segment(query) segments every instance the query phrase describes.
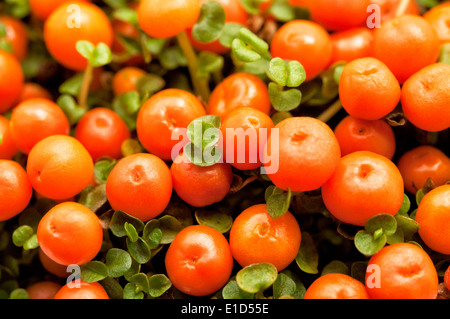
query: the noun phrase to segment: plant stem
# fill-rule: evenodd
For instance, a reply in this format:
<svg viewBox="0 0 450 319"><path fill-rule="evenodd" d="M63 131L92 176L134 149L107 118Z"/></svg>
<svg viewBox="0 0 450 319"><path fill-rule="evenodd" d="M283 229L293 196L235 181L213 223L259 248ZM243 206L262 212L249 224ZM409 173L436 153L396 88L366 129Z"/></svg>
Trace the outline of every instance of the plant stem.
<svg viewBox="0 0 450 319"><path fill-rule="evenodd" d="M397 17L402 15L405 14L406 11L410 3L410 0L401 0L398 7L397 8L395 15Z"/></svg>
<svg viewBox="0 0 450 319"><path fill-rule="evenodd" d="M194 50L186 33L186 31L183 31L176 36L176 37L181 49L186 57L190 74L191 79L196 95L199 95L206 103L209 99L210 91L208 81L206 78L202 78L198 77L197 73L199 68L197 56Z"/></svg>
<svg viewBox="0 0 450 319"><path fill-rule="evenodd" d="M88 98L89 90L92 80L93 76L93 68L92 64L89 60L86 68L87 69L85 69L83 78L79 95L78 99L78 103L80 107L86 110L88 109L87 98Z"/></svg>
<svg viewBox="0 0 450 319"><path fill-rule="evenodd" d="M316 118L326 123L327 122L341 110L342 106L342 104L340 100L339 99L329 107Z"/></svg>

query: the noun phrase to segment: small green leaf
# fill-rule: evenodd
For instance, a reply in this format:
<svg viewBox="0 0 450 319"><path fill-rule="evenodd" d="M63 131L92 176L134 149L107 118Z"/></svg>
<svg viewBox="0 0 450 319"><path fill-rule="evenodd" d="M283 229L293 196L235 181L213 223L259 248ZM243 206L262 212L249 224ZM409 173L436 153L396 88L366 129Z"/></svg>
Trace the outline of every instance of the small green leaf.
<svg viewBox="0 0 450 319"><path fill-rule="evenodd" d="M121 146L121 149L123 157L125 157L129 155L137 154L143 152L143 148L139 141L137 139L131 138L124 141Z"/></svg>
<svg viewBox="0 0 450 319"><path fill-rule="evenodd" d="M439 0L417 0L418 3L422 6L426 8L431 8L437 6L439 4Z"/></svg>
<svg viewBox="0 0 450 319"><path fill-rule="evenodd" d="M440 64L441 63L449 64L450 66L450 43L446 43L441 46L441 50L439 60Z"/></svg>
<svg viewBox="0 0 450 319"><path fill-rule="evenodd" d="M139 239L135 242L132 242L128 237L126 240L127 247L129 252L133 258L133 259L137 261L138 263L143 264L147 263L149 261L151 257L151 253L149 245L141 238L137 238Z"/></svg>
<svg viewBox="0 0 450 319"><path fill-rule="evenodd" d="M239 37L239 31L243 26L239 24L235 23L226 23L224 27L220 36L219 41L223 46L227 48L231 48L233 40Z"/></svg>
<svg viewBox="0 0 450 319"><path fill-rule="evenodd" d="M77 97L81 89L82 83L84 76L84 72L80 72L71 77L62 83L59 87L59 92L62 94L69 94Z"/></svg>
<svg viewBox="0 0 450 319"><path fill-rule="evenodd" d="M200 42L207 43L213 42L219 38L223 28L225 24L225 11L223 7L219 2L213 1L207 1L203 3L201 8L200 15L196 23L192 29L192 34L195 39Z"/></svg>
<svg viewBox="0 0 450 319"><path fill-rule="evenodd" d="M247 266L237 272L236 281L239 287L243 290L249 293L256 293L261 292L272 286L277 278L278 274L277 268L273 264L269 263L258 263Z"/></svg>
<svg viewBox="0 0 450 319"><path fill-rule="evenodd" d="M113 9L117 9L127 7L127 0L104 0L104 1L107 5Z"/></svg>
<svg viewBox="0 0 450 319"><path fill-rule="evenodd" d="M162 274L154 274L156 275L152 275L149 279L149 295L154 298L160 297L162 295L172 286L172 282L170 280L166 275Z"/></svg>
<svg viewBox="0 0 450 319"><path fill-rule="evenodd" d="M130 277L129 282L134 284L139 287L139 289L147 293L149 292L149 278L143 273L137 273Z"/></svg>
<svg viewBox="0 0 450 319"><path fill-rule="evenodd" d="M373 233L374 240L376 240L381 237L384 233L383 228L380 228L375 231Z"/></svg>
<svg viewBox="0 0 450 319"><path fill-rule="evenodd" d="M355 279L365 284L365 278L368 261L358 261L351 264L350 276Z"/></svg>
<svg viewBox="0 0 450 319"><path fill-rule="evenodd" d="M127 113L127 114L132 115L137 114L141 106L141 102L139 93L135 91L130 91L119 96L119 98L123 108Z"/></svg>
<svg viewBox="0 0 450 319"><path fill-rule="evenodd" d="M83 205L95 212L105 205L107 202L106 188L106 184L101 184L96 186L88 186L83 189L80 195L78 202Z"/></svg>
<svg viewBox="0 0 450 319"><path fill-rule="evenodd" d="M402 228L398 227L395 233L387 236L387 243L393 245L391 244L403 243L404 241L404 234Z"/></svg>
<svg viewBox="0 0 450 319"><path fill-rule="evenodd" d="M0 39L0 49L10 53L12 54L14 51L14 50L10 42L4 39Z"/></svg>
<svg viewBox="0 0 450 319"><path fill-rule="evenodd" d="M29 297L28 293L25 289L21 288L18 288L14 290L10 293L9 299L29 299Z"/></svg>
<svg viewBox="0 0 450 319"><path fill-rule="evenodd" d="M76 50L86 59L91 62L92 62L93 56L95 49L95 45L90 42L85 40L81 40L76 42Z"/></svg>
<svg viewBox="0 0 450 319"><path fill-rule="evenodd" d="M356 235L354 241L355 245L359 252L360 252L367 257L372 256L384 247L387 241L387 238L385 234L382 234L379 238L375 239L374 238L373 234L368 232L364 230L360 230Z"/></svg>
<svg viewBox="0 0 450 319"><path fill-rule="evenodd" d="M33 234L30 238L26 240L23 246L24 250L29 250L34 249L39 247L39 243L37 239L37 234Z"/></svg>
<svg viewBox="0 0 450 319"><path fill-rule="evenodd" d="M119 282L117 281L119 280L109 277L107 277L100 282L106 291L110 299L123 299L123 288Z"/></svg>
<svg viewBox="0 0 450 319"><path fill-rule="evenodd" d="M338 260L333 260L324 267L321 273L321 276L323 276L330 273L338 273L343 274L350 275L350 270L348 266L343 262Z"/></svg>
<svg viewBox="0 0 450 319"><path fill-rule="evenodd" d="M420 228L420 226L418 222L417 222L413 219L406 216L396 214L395 218L399 229L401 229L404 235L404 239L408 241L409 240L411 240L414 234L417 233Z"/></svg>
<svg viewBox="0 0 450 319"><path fill-rule="evenodd" d="M295 281L292 279L287 275L283 273L280 273L275 281L273 285L273 297L276 299L287 296L294 296L297 288Z"/></svg>
<svg viewBox="0 0 450 319"><path fill-rule="evenodd" d="M271 116L272 122L273 120L274 125L276 125L283 120L288 118L293 117L292 113L291 113L287 111L282 111L280 112L276 112Z"/></svg>
<svg viewBox="0 0 450 319"><path fill-rule="evenodd" d="M215 146L207 147L206 146L203 150L193 145L193 143L188 143L184 146L183 151L185 155L191 163L195 164L195 165L204 167L211 166L219 162L222 157L221 149ZM215 140L211 140L212 142Z"/></svg>
<svg viewBox="0 0 450 319"><path fill-rule="evenodd" d="M162 229L156 228L149 233L148 237L145 238L151 249L155 249L161 242L163 234L161 230Z"/></svg>
<svg viewBox="0 0 450 319"><path fill-rule="evenodd" d="M108 276L108 268L103 262L95 260L93 260L81 266L81 280L88 283L97 282L104 279Z"/></svg>
<svg viewBox="0 0 450 319"><path fill-rule="evenodd" d="M420 203L424 196L425 196L423 188L419 189L416 193L416 203L418 207Z"/></svg>
<svg viewBox="0 0 450 319"><path fill-rule="evenodd" d="M238 285L235 279L231 279L224 287L222 290L222 295L223 299L230 299L228 300L235 299L254 299L254 295L253 293L249 293L241 289Z"/></svg>
<svg viewBox="0 0 450 319"><path fill-rule="evenodd" d="M6 37L7 35L7 29L4 23L0 21L0 38Z"/></svg>
<svg viewBox="0 0 450 319"><path fill-rule="evenodd" d="M269 47L268 43L260 38L255 34L248 29L246 28L241 28L239 31L239 36L241 40L245 43L250 46L251 49L262 55L263 54L267 52L268 52Z"/></svg>
<svg viewBox="0 0 450 319"><path fill-rule="evenodd" d="M102 184L106 183L107 180L110 173L116 164L117 162L116 160L112 160L106 159L108 160L101 160L96 162L94 168L94 176L97 183Z"/></svg>
<svg viewBox="0 0 450 319"><path fill-rule="evenodd" d="M144 43L147 50L153 55L158 56L163 50L167 42L167 39L163 38L159 39L160 38L153 38L144 33L145 38L145 42Z"/></svg>
<svg viewBox="0 0 450 319"><path fill-rule="evenodd" d="M316 274L320 271L318 271L319 256L313 239L311 235L306 232L302 232L301 237L301 245L298 253L295 260L300 269L304 272L311 274Z"/></svg>
<svg viewBox="0 0 450 319"><path fill-rule="evenodd" d="M127 222L131 224L135 227L138 232L142 231L144 227L144 223L140 220L122 211L118 210L116 210L111 219L110 228L110 229L115 236L119 237L123 237L127 236L127 235L126 231L124 227L125 222Z"/></svg>
<svg viewBox="0 0 450 319"><path fill-rule="evenodd" d="M276 57L271 60L269 64L269 68L268 69L267 74L270 79L275 82L281 86L286 86L287 80L287 68L286 64L284 60L278 57Z"/></svg>
<svg viewBox="0 0 450 319"><path fill-rule="evenodd" d="M179 202L175 202L177 203L169 203L168 207L166 208L165 213L174 217L182 224L183 228L192 225L194 221L191 210L187 204Z"/></svg>
<svg viewBox="0 0 450 319"><path fill-rule="evenodd" d="M200 77L209 78L211 73L217 72L221 71L224 65L224 58L223 56L206 51L201 51L198 56L198 60L199 68L197 74Z"/></svg>
<svg viewBox="0 0 450 319"><path fill-rule="evenodd" d="M144 298L144 294L136 284L131 283L127 283L124 288L123 293L123 299L142 299Z"/></svg>
<svg viewBox="0 0 450 319"><path fill-rule="evenodd" d="M112 60L112 54L111 50L108 45L102 42L98 43L93 52L92 56L92 60L91 60L93 67L100 67L109 64Z"/></svg>
<svg viewBox="0 0 450 319"><path fill-rule="evenodd" d="M167 244L171 243L176 236L183 228L182 224L174 217L169 215L166 215L159 218L160 225L159 227L162 233L162 237L160 243L163 244Z"/></svg>
<svg viewBox="0 0 450 319"><path fill-rule="evenodd" d="M377 229L382 229L382 233L383 233L388 236L394 234L397 228L397 222L395 217L389 214L379 214L377 215L372 217L366 222L365 226L365 230L370 233L374 233L379 230Z"/></svg>
<svg viewBox="0 0 450 319"><path fill-rule="evenodd" d="M82 108L78 105L73 97L67 94L63 94L55 101L58 105L63 111L67 117L69 121L70 124L73 125L77 123L83 117L86 112L86 110Z"/></svg>
<svg viewBox="0 0 450 319"><path fill-rule="evenodd" d="M126 7L121 7L113 11L112 16L115 19L135 25L138 25L137 13L134 9Z"/></svg>
<svg viewBox="0 0 450 319"><path fill-rule="evenodd" d="M173 46L167 47L162 50L158 57L161 64L165 69L170 70L174 70L179 67L185 66L187 65L187 61L180 48L177 44Z"/></svg>
<svg viewBox="0 0 450 319"><path fill-rule="evenodd" d="M151 95L159 91L164 88L166 84L165 80L161 77L157 75L153 74L148 74L139 78L136 83L136 86L141 94L143 95L147 94Z"/></svg>
<svg viewBox="0 0 450 319"><path fill-rule="evenodd" d="M220 138L220 133L219 129L220 125L220 117L212 115L201 117L193 121L188 125L187 130L187 136L190 141L198 148L203 150L207 148L216 145Z"/></svg>
<svg viewBox="0 0 450 319"><path fill-rule="evenodd" d="M345 64L339 64L341 65L337 65L335 69L333 74L334 80L338 86L340 81L341 75L345 66Z"/></svg>
<svg viewBox="0 0 450 319"><path fill-rule="evenodd" d="M235 38L232 42L231 48L232 48L233 53L237 59L243 62L255 62L261 59L262 58L260 54L252 50L247 47L244 41L238 38Z"/></svg>
<svg viewBox="0 0 450 319"><path fill-rule="evenodd" d="M280 0L276 1L273 1L272 5L270 6L269 11L278 21L283 22L287 22L295 19L296 15L294 7L290 5L288 1L286 0Z"/></svg>
<svg viewBox="0 0 450 319"><path fill-rule="evenodd" d="M129 253L122 249L116 248L112 248L107 251L106 257L106 264L108 271L108 276L114 278L118 278L124 275L131 268L132 264L132 259Z"/></svg>
<svg viewBox="0 0 450 319"><path fill-rule="evenodd" d="M240 0L241 3L244 8L248 13L256 15L256 14L260 13L261 7L262 4L266 3L271 0Z"/></svg>
<svg viewBox="0 0 450 319"><path fill-rule="evenodd" d="M15 230L14 231L12 235L12 240L15 246L22 247L29 238L33 235L34 231L32 227L27 225L24 225L19 227Z"/></svg>
<svg viewBox="0 0 450 319"><path fill-rule="evenodd" d="M291 197L291 192L289 188L288 188L287 192L278 193L274 193L268 197L267 202L267 210L269 215L273 218L278 218L284 215L288 210L290 206L292 195Z"/></svg>
<svg viewBox="0 0 450 319"><path fill-rule="evenodd" d="M398 214L402 215L407 216L411 206L411 203L409 198L406 193L404 196L403 201L401 207L397 213Z"/></svg>
<svg viewBox="0 0 450 319"><path fill-rule="evenodd" d="M125 272L123 276L125 279L125 280L129 281L132 276L140 272L141 270L141 264L140 264L132 258L131 259L131 267Z"/></svg>
<svg viewBox="0 0 450 319"><path fill-rule="evenodd" d="M287 81L286 85L289 87L297 87L301 85L306 79L306 72L303 66L300 62L296 61L289 61L287 64Z"/></svg>
<svg viewBox="0 0 450 319"><path fill-rule="evenodd" d="M199 209L195 211L195 217L198 223L198 224L207 226L215 229L222 233L226 233L230 230L233 223L233 218L229 213L219 210L215 210Z"/></svg>
<svg viewBox="0 0 450 319"><path fill-rule="evenodd" d="M139 236L137 231L135 227L131 224L127 222L125 222L124 227L127 234L129 240L134 243L135 242L138 240Z"/></svg>
<svg viewBox="0 0 450 319"><path fill-rule="evenodd" d="M281 87L276 83L270 82L268 86L269 92L269 97L272 104L274 108L278 111L290 111L296 109L300 105L302 98L302 94L300 90L296 89L291 89L284 91L282 87Z"/></svg>

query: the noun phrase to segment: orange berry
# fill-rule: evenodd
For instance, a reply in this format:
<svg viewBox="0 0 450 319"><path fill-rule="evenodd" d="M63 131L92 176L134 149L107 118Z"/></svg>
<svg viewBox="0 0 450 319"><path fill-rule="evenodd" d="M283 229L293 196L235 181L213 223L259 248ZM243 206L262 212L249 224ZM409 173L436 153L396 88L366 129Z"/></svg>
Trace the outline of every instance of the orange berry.
<svg viewBox="0 0 450 319"><path fill-rule="evenodd" d="M101 284L97 282L89 283L84 282L80 280L80 287L77 288L71 287L67 284L61 288L55 296L54 299L79 299L77 300L86 299L110 299L106 291Z"/></svg>
<svg viewBox="0 0 450 319"><path fill-rule="evenodd" d="M6 118L0 115L0 141L1 139L0 148L0 159L2 159L11 160L14 155L19 151L13 140L10 127L10 121Z"/></svg>
<svg viewBox="0 0 450 319"><path fill-rule="evenodd" d="M196 22L200 14L200 10L201 8L199 0L142 0L137 10L138 19L140 27L149 35L156 38L167 38L172 37L192 27Z"/></svg>
<svg viewBox="0 0 450 319"><path fill-rule="evenodd" d="M260 204L249 207L239 214L234 221L230 233L230 245L233 256L238 263L243 267L256 263L267 262L272 264L280 271L286 268L297 256L301 241L301 232L297 221L294 216L290 212L286 212L283 216L277 218L273 218L269 215L265 204Z"/></svg>
<svg viewBox="0 0 450 319"><path fill-rule="evenodd" d="M365 286L359 281L347 275L338 273L330 273L317 278L308 288L304 296L304 299L369 299Z"/></svg>
<svg viewBox="0 0 450 319"><path fill-rule="evenodd" d="M54 135L45 138L37 143L32 149L28 155L27 170L27 174L34 189L44 196L53 199L66 199L76 195L82 191L91 181L93 176L94 166L92 158L85 148L79 141L72 137L64 135Z"/></svg>
<svg viewBox="0 0 450 319"><path fill-rule="evenodd" d="M57 263L67 266L73 264L82 265L92 260L99 252L102 245L103 237L103 230L101 226L100 221L96 214L83 205L75 202L66 202L57 205L50 209L42 218L39 223L37 231L37 238L41 249L48 257Z"/></svg>
<svg viewBox="0 0 450 319"><path fill-rule="evenodd" d="M366 286L370 299L435 299L438 292L438 276L432 260L428 254L421 248L416 245L409 243L401 243L386 246L370 258L367 268L366 277Z"/></svg>
<svg viewBox="0 0 450 319"><path fill-rule="evenodd" d="M359 151L347 155L342 158L337 169L333 175L322 187L322 196L326 207L333 216L340 221L353 225L364 226L368 219L376 215L383 213L393 215L397 213L402 204L404 196L404 186L402 177L397 167L390 160L383 156L367 151Z"/></svg>
<svg viewBox="0 0 450 319"><path fill-rule="evenodd" d="M447 3L442 3L432 8L423 15L424 19L428 21L429 24L433 27L437 34L442 44L450 42L450 5L447 1Z"/></svg>
<svg viewBox="0 0 450 319"><path fill-rule="evenodd" d="M46 46L51 55L63 66L74 71L80 71L85 69L87 65L87 60L76 50L76 43L81 40L89 41L95 45L102 42L111 48L114 36L110 21L106 14L96 5L87 2L75 1L65 2L56 8L46 20L44 26L44 38ZM73 15L79 15L78 19ZM75 23L79 23L78 27Z"/></svg>
<svg viewBox="0 0 450 319"><path fill-rule="evenodd" d="M364 28L354 28L347 30L337 32L333 33L330 37L333 47L333 52L330 64L331 65L337 62L350 62L357 59L371 56L372 50L373 33L370 29Z"/></svg>
<svg viewBox="0 0 450 319"><path fill-rule="evenodd" d="M206 115L206 111L201 103L192 93L179 89L166 89L157 93L147 100L141 108L138 114L137 121L137 135L140 141L146 150L164 160L173 160L172 155L172 151L175 146L182 141L182 137L186 136L185 130L192 121L199 117Z"/></svg>
<svg viewBox="0 0 450 319"><path fill-rule="evenodd" d="M30 201L32 196L32 188L25 171L18 163L10 160L0 160L0 221L5 221L14 217L20 213L26 208Z"/></svg>
<svg viewBox="0 0 450 319"><path fill-rule="evenodd" d="M29 153L35 144L46 137L59 134L62 135L68 135L70 131L70 124L65 114L57 104L49 100L40 98L33 98L22 102L14 108L11 116L10 125L11 134L14 141L19 150L25 154Z"/></svg>
<svg viewBox="0 0 450 319"><path fill-rule="evenodd" d="M441 186L450 180L450 158L444 153L436 147L429 145L421 145L403 153L399 160L397 165L402 175L405 185L405 189L412 194L416 194L416 192L424 186L429 177L435 186Z"/></svg>
<svg viewBox="0 0 450 319"><path fill-rule="evenodd" d="M309 9L312 20L319 23L329 30L342 30L362 26L365 22L367 18L367 14L366 10L370 3L370 0L314 0L309 3Z"/></svg>
<svg viewBox="0 0 450 319"><path fill-rule="evenodd" d="M399 83L394 75L385 64L377 59L370 57L353 60L345 66L342 72L339 83L339 95L344 109L353 117L366 120L377 120L382 118L394 110L400 100L401 94L401 89Z"/></svg>
<svg viewBox="0 0 450 319"><path fill-rule="evenodd" d="M450 108L447 106L450 99L450 65L442 63L435 63L422 69L410 77L404 84L402 88L402 92L401 101L403 110L408 120L415 126L423 130L435 132L444 130L450 127Z"/></svg>
<svg viewBox="0 0 450 319"><path fill-rule="evenodd" d="M331 128L326 124L314 118L308 117L292 117L282 121L275 126L274 130L278 130L278 139L274 137L274 131L269 137L265 147L263 164L267 168L274 169L268 175L272 182L278 187L285 190L289 188L293 191L311 191L319 188L332 176L339 164L341 156L339 144ZM278 170L274 162L278 161Z"/></svg>
<svg viewBox="0 0 450 319"><path fill-rule="evenodd" d="M393 129L385 121L381 120L368 121L355 118L351 116L347 116L339 122L334 131L340 146L342 156L358 151L370 151L384 156L389 159L392 159L395 153L396 147L396 141Z"/></svg>
<svg viewBox="0 0 450 319"><path fill-rule="evenodd" d="M217 291L225 285L229 279L233 268L233 259L228 242L224 235L213 228L201 225L193 225L185 228L178 233L168 248L165 258L165 265L168 276L174 286L182 292L194 296L207 296Z"/></svg>
<svg viewBox="0 0 450 319"><path fill-rule="evenodd" d="M440 53L440 43L437 35L435 31L425 19L419 16L411 15L403 15L382 23L381 27L374 30L373 49L373 56L386 64L398 80L401 85L412 75L426 66L436 62Z"/></svg>
<svg viewBox="0 0 450 319"><path fill-rule="evenodd" d="M266 114L269 114L271 107L267 86L261 79L254 75L246 73L234 73L226 78L213 89L207 108L208 114L217 115L223 120L228 113L241 107L249 107L257 109Z"/></svg>
<svg viewBox="0 0 450 319"><path fill-rule="evenodd" d="M172 164L170 170L174 189L179 197L190 205L197 207L204 207L222 201L229 192L233 179L233 173L230 165L226 163L217 163L211 166L203 167L195 165L189 161L185 155L181 154Z"/></svg>
<svg viewBox="0 0 450 319"><path fill-rule="evenodd" d="M333 48L330 36L322 26L314 22L305 20L293 20L283 25L275 34L271 43L271 53L273 57L279 57L288 60L296 60L302 64L306 72L307 80L311 80L316 77L327 68L332 58Z"/></svg>
<svg viewBox="0 0 450 319"><path fill-rule="evenodd" d="M29 296L29 299L54 299L56 293L60 290L61 286L61 285L53 281L41 281L33 284L27 287L26 290Z"/></svg>
<svg viewBox="0 0 450 319"><path fill-rule="evenodd" d="M81 118L76 127L75 132L75 136L83 145L92 157L95 162L102 156L118 159L122 156L122 143L130 137L130 131L126 124L118 114L108 108L98 107L89 111Z"/></svg>
<svg viewBox="0 0 450 319"><path fill-rule="evenodd" d="M110 204L114 210L121 210L145 222L157 216L163 212L167 206L170 200L173 188L171 175L168 167L161 159L154 155L145 153L128 155L121 159L114 167L108 177L106 184L106 193Z"/></svg>
<svg viewBox="0 0 450 319"><path fill-rule="evenodd" d="M421 201L417 210L415 220L420 224L419 234L421 238L427 246L433 250L446 255L450 254L450 230L448 226L450 222L450 185L443 185L437 187L426 194Z"/></svg>
<svg viewBox="0 0 450 319"><path fill-rule="evenodd" d="M19 102L24 82L24 76L21 65L16 57L9 53L3 50L0 50L0 115L6 112L16 105L17 102Z"/></svg>

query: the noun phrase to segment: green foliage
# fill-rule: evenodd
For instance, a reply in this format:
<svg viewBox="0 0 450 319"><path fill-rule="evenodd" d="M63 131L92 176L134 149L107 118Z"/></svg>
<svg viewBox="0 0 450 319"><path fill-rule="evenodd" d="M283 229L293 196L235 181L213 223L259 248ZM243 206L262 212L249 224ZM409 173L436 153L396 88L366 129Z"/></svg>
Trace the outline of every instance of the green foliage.
<svg viewBox="0 0 450 319"><path fill-rule="evenodd" d="M213 42L219 38L221 34L223 28L225 24L225 11L220 3L213 1L208 1L203 3L198 21L192 28L192 34L195 39L200 42L207 43Z"/></svg>

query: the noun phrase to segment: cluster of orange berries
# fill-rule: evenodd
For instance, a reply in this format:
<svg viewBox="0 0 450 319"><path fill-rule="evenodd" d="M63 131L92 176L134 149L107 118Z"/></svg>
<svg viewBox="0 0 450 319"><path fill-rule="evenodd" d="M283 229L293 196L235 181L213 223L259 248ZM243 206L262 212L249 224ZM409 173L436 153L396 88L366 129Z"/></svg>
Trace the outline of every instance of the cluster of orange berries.
<svg viewBox="0 0 450 319"><path fill-rule="evenodd" d="M26 83L20 62L27 56L27 36L23 22L2 16L0 20L11 32L12 53L0 50L0 114L10 113L10 119L0 115L0 221L10 220L22 212L35 197L46 197L59 202L40 219L37 233L42 263L53 269L74 264L82 265L94 259L101 250L104 230L97 215L74 200L88 185L95 185L94 164L104 157L118 160L105 182L106 196L112 209L120 210L145 222L163 214L174 193L192 207L204 207L221 202L231 190L234 171L249 171L269 164L275 154L279 162L278 171L267 174L270 181L283 191L306 192L320 189L325 206L334 218L344 223L363 227L370 218L382 213L395 215L402 206L405 190L414 195L430 178L436 187L426 194L417 209L416 220L420 225L419 235L429 248L441 254L450 254L450 184L450 160L444 152L430 145L422 145L400 155L397 165L392 161L397 150L394 130L384 119L400 105L407 120L417 128L429 132L441 132L450 128L450 65L437 63L442 45L449 42L450 4L445 3L420 16L419 7L411 0L402 15L394 15L401 1L362 0L352 1L289 1L290 5L308 8L312 20L293 20L282 25L275 33L270 44L272 56L301 62L309 82L336 62L345 62L339 81L339 99L347 115L334 129L319 119L305 116L293 116L275 124L267 84L255 75L239 72L229 75L214 88L208 101L202 101L192 93L179 89L167 88L151 96L138 111L135 133L115 111L104 107L91 108L74 127L47 89L34 83ZM174 286L184 293L195 296L207 296L221 289L231 277L234 260L242 267L267 261L281 271L294 262L301 244L302 234L296 216L289 212L278 218L271 218L265 204L251 206L240 213L233 222L228 238L214 228L198 225L186 227L174 239L165 256L166 271ZM371 288L348 276L335 274L320 277L307 290L305 298L436 298L439 281L434 265L425 250L409 243L388 245L371 258L368 265L378 265L381 270L380 287ZM137 37L137 30L121 22L114 24L97 5L82 1L52 1L30 0L32 13L44 22L43 32L46 48L59 64L72 71L84 71L88 62L76 50L76 41L87 40L95 44L102 42L118 51L117 32ZM192 38L191 31L199 16L202 1L143 0L135 6L140 28L154 38L169 38L187 30L191 43L197 50L225 54L230 50L218 42L201 43ZM192 121L206 115L219 116L225 143L223 156L229 149L246 154L244 162L219 163L206 167L193 165L182 152L173 160L172 149L187 136L183 131ZM228 128L279 130L276 139L271 136L264 142L258 138L256 152L268 155L253 164L250 145L241 150L236 140L226 138ZM125 66L115 73L111 88L115 96L136 90L137 81L148 73L139 67ZM49 287L58 298L109 298L99 284L82 283L85 290L74 292L66 287ZM245 25L249 15L237 0L217 0L225 9L227 21ZM365 26L369 4L379 4L382 9L382 27L371 30ZM146 151L123 157L123 143L135 136ZM66 7L73 3L81 8L83 27L68 26L72 12ZM25 168L12 159L19 152L26 156ZM444 280L449 285L448 271ZM167 3L177 3L171 8Z"/></svg>

